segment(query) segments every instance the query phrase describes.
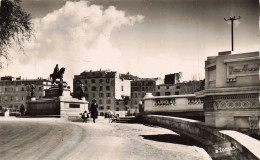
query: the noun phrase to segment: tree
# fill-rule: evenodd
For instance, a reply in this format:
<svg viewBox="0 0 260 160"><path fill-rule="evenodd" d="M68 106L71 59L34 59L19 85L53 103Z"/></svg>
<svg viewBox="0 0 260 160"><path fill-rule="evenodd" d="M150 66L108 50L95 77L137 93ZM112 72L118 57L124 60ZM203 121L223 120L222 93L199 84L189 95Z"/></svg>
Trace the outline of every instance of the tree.
<svg viewBox="0 0 260 160"><path fill-rule="evenodd" d="M1 0L0 3L0 55L0 59L5 58L8 62L10 59L10 55L7 50L15 44L20 48L18 49L23 50L23 42L30 39L33 31L31 20L31 15L22 10L20 6L20 1L22 0ZM2 64L0 60L0 68L2 68Z"/></svg>

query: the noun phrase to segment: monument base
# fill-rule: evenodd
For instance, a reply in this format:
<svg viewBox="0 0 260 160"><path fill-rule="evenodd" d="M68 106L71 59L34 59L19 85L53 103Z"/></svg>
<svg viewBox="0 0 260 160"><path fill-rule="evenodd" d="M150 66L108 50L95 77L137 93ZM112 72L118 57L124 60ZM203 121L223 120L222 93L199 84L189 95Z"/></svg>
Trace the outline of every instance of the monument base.
<svg viewBox="0 0 260 160"><path fill-rule="evenodd" d="M259 127L260 129L260 109L259 96L259 92L260 86L254 86L256 87L236 88L230 88L209 90L205 90L200 93L197 93L197 96L201 98L204 103L203 107L204 111L206 125L218 128L238 130L239 131L251 133L250 132L260 132Z"/></svg>
<svg viewBox="0 0 260 160"><path fill-rule="evenodd" d="M86 110L88 113L88 103L89 102L84 99L80 100L75 98L70 97L70 90L65 88L64 87L62 96L59 96L60 90L59 92L59 88L55 87L52 87L52 88L45 90L45 97L41 99L37 100L33 100L29 102L28 103L27 111L27 115L31 116L35 116L56 117L60 117L66 119L64 120L73 121L82 121L81 116L80 114L84 112Z"/></svg>

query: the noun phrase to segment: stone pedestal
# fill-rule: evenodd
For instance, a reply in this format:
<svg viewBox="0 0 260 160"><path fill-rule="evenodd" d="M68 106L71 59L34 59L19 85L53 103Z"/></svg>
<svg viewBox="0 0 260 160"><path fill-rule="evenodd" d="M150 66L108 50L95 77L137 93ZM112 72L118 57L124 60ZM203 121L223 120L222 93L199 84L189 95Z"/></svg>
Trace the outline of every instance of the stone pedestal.
<svg viewBox="0 0 260 160"><path fill-rule="evenodd" d="M89 102L85 100L85 97L81 100L74 98L72 98L70 94L70 90L66 88L63 88L63 92L61 96L60 95L60 91L58 87L52 87L50 88L45 90L45 97L41 99L36 100L32 100L28 103L28 107L27 109L28 115L35 116L57 117L60 117L70 121L82 121L81 116L80 114L84 112L86 110L88 113L88 104Z"/></svg>
<svg viewBox="0 0 260 160"><path fill-rule="evenodd" d="M200 92L196 92L196 96L200 98L204 103L203 107L204 111L205 118L205 122L207 125L219 128L230 129L247 132L259 132L260 124L260 111L259 94L260 90L259 71L259 53L257 52L238 54L231 55L229 52L219 53L219 56L209 57L205 63L205 90Z"/></svg>
<svg viewBox="0 0 260 160"><path fill-rule="evenodd" d="M10 117L10 113L9 109L4 113L4 117Z"/></svg>
<svg viewBox="0 0 260 160"><path fill-rule="evenodd" d="M58 87L52 87L50 88L45 90L45 98L59 97L60 95L60 91ZM70 90L66 88L64 88L61 96L70 97Z"/></svg>
<svg viewBox="0 0 260 160"><path fill-rule="evenodd" d="M243 131L252 130L259 130L260 105L259 102L259 91L260 87L248 87L244 88L230 88L210 90L203 90L203 97L201 98L204 102L204 106L203 106L205 118L205 122L207 125L219 128L231 129Z"/></svg>

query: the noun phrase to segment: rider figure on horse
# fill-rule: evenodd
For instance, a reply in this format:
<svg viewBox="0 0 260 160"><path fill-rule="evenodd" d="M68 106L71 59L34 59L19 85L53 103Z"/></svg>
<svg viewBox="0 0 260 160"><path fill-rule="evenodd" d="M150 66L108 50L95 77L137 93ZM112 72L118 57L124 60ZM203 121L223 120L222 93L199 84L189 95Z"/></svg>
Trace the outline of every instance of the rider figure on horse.
<svg viewBox="0 0 260 160"><path fill-rule="evenodd" d="M54 70L53 74L50 74L50 79L52 79L52 83L53 85L56 81L56 79L60 79L60 82L64 81L63 80L63 75L65 71L65 69L63 66L59 71L58 65L58 63L54 69Z"/></svg>
<svg viewBox="0 0 260 160"><path fill-rule="evenodd" d="M56 66L54 69L53 75L57 75L58 71L59 73L59 68L57 63Z"/></svg>

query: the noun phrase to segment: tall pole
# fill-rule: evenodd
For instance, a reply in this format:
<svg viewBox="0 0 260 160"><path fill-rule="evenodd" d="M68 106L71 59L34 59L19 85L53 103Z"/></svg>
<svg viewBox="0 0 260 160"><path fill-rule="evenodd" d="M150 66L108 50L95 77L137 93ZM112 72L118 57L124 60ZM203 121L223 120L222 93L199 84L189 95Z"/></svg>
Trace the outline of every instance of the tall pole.
<svg viewBox="0 0 260 160"><path fill-rule="evenodd" d="M224 18L225 21L231 21L231 42L232 52L234 50L234 46L233 41L234 43L234 39L233 36L234 38L233 31L234 33L233 28L233 21L236 20L240 19L241 18L240 15L237 19L234 15L233 17L231 17L228 19Z"/></svg>

